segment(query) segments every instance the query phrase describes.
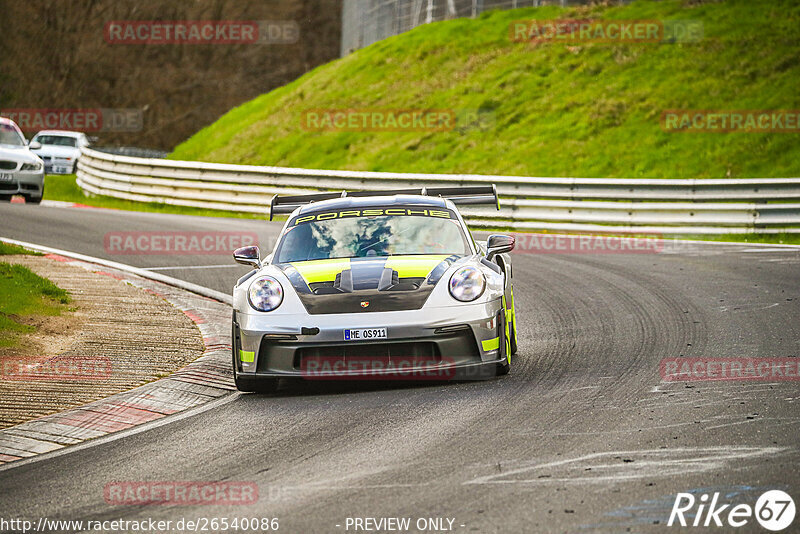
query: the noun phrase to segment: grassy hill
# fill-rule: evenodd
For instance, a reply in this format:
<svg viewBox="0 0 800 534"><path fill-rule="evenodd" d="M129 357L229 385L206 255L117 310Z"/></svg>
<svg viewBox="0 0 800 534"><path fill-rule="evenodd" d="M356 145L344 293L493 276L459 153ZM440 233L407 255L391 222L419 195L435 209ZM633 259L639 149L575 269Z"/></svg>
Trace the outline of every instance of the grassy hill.
<svg viewBox="0 0 800 534"><path fill-rule="evenodd" d="M755 110L800 109L800 6L797 2L737 0L714 2L669 0L660 2L641 1L621 7L535 8L488 12L477 18L433 23L380 42L318 68L300 78L232 110L176 148L171 157L177 159L335 169L546 176L685 178L800 176L800 133L711 133L665 132L659 120L664 109ZM689 43L580 44L510 42L509 23L521 19L591 19L688 19L702 22L704 39ZM486 121L442 132L314 132L301 127L305 111L322 108L419 109L480 110Z"/></svg>

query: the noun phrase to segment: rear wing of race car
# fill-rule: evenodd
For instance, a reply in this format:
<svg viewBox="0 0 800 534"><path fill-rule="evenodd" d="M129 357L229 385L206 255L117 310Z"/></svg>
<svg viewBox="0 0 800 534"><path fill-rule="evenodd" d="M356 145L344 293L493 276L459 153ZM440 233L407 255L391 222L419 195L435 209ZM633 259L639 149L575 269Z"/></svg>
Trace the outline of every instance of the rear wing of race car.
<svg viewBox="0 0 800 534"><path fill-rule="evenodd" d="M441 197L449 200L458 205L493 205L499 210L499 203L495 184L483 186L436 187L427 187L412 189L384 190L326 192L304 195L276 195L272 198L270 206L270 220L277 214L289 214L299 207L314 202L338 198L403 195L417 195Z"/></svg>

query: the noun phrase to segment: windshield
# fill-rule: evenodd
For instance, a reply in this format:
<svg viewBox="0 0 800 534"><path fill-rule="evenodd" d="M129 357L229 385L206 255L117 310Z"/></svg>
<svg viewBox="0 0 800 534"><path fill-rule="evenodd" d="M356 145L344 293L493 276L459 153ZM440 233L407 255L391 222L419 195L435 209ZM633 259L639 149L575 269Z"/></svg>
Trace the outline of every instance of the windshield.
<svg viewBox="0 0 800 534"><path fill-rule="evenodd" d="M0 144L10 145L17 146L24 146L25 142L14 127L9 124L4 123L0 123Z"/></svg>
<svg viewBox="0 0 800 534"><path fill-rule="evenodd" d="M274 262L282 263L337 258L345 258L379 256L439 254L444 255L466 255L471 253L466 237L454 215L448 210L425 210L406 208L391 208L360 211L356 210L316 214L311 216L299 217L292 221L277 248ZM422 212L442 215L399 215L351 216L346 214L369 212ZM340 217L319 220L319 217L344 215L344 219Z"/></svg>
<svg viewBox="0 0 800 534"><path fill-rule="evenodd" d="M50 145L70 147L77 147L77 139L72 137L61 136L53 135L40 135L34 139L43 145Z"/></svg>

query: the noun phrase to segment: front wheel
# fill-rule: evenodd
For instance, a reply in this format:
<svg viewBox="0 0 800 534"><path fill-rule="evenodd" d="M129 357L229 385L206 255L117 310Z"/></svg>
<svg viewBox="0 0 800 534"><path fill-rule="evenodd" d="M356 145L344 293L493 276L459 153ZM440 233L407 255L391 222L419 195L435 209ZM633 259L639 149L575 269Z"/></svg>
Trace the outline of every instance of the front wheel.
<svg viewBox="0 0 800 534"><path fill-rule="evenodd" d="M260 378L256 379L234 376L235 385L238 391L243 392L261 393L263 394L276 392L278 385L278 378Z"/></svg>
<svg viewBox="0 0 800 534"><path fill-rule="evenodd" d="M232 366L234 381L235 385L238 391L242 392L263 393L271 393L277 390L278 382L278 378L262 378L242 377L237 374L236 347L236 329L235 324L232 320L231 341ZM235 319L235 311L234 313L234 321Z"/></svg>
<svg viewBox="0 0 800 534"><path fill-rule="evenodd" d="M233 375L235 385L238 391L242 392L265 393L271 393L277 390L278 382L278 378L259 378L243 377L237 374L237 363L235 358L235 354L232 354L233 364Z"/></svg>
<svg viewBox="0 0 800 534"><path fill-rule="evenodd" d="M508 374L510 370L510 365L507 361L507 359L502 363L498 363L497 365L496 372L496 376L503 376Z"/></svg>
<svg viewBox="0 0 800 534"><path fill-rule="evenodd" d="M501 354L503 358L501 362L497 364L496 371L496 375L500 376L508 374L510 370L510 355L512 352L510 343L511 339L511 335L506 335L505 315L503 315L503 327L501 330L502 333L500 347L501 345Z"/></svg>

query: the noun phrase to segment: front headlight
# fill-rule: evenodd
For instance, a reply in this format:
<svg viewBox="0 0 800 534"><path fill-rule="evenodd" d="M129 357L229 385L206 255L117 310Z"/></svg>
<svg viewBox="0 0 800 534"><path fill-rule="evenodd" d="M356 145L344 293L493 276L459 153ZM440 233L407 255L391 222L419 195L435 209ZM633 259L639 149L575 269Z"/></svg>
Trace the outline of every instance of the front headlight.
<svg viewBox="0 0 800 534"><path fill-rule="evenodd" d="M283 289L280 283L274 278L270 276L263 276L256 279L250 284L248 292L248 299L251 306L256 310L266 312L276 309L281 303L283 299Z"/></svg>
<svg viewBox="0 0 800 534"><path fill-rule="evenodd" d="M33 163L24 163L21 168L20 170L23 171L32 171L36 172L41 170L43 166L41 162L37 162Z"/></svg>
<svg viewBox="0 0 800 534"><path fill-rule="evenodd" d="M455 272L450 279L449 286L450 294L457 300L464 302L472 301L481 296L485 288L485 277L476 267L463 267Z"/></svg>

